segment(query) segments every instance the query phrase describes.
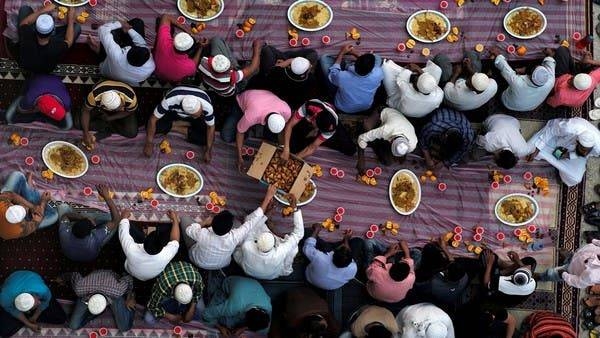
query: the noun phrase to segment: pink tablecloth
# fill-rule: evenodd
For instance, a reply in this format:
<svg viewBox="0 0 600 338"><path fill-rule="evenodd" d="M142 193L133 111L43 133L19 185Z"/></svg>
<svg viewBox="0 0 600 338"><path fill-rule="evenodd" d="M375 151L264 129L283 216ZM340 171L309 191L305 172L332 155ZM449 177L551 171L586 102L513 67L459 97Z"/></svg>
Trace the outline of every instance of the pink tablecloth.
<svg viewBox="0 0 600 338"><path fill-rule="evenodd" d="M576 31L586 33L586 2L582 0L547 0L543 7L536 0L501 2L498 7L485 0L479 1L467 0L462 7L457 7L454 1L449 0L450 6L443 11L449 18L453 26L458 26L464 34L464 45L469 50L479 43L489 46L498 44L504 48L509 44L525 44L530 51L524 58L531 59L541 57L541 48L554 46L555 34L566 38ZM456 61L462 56L462 42L451 44L445 41L434 44L420 44L411 52L399 53L395 51L396 44L409 39L405 27L407 18L414 12L421 9L439 9L439 0L343 0L325 1L334 9L334 19L330 26L319 32L302 32L300 37L309 37L319 53L336 53L343 44L349 42L345 38L345 32L356 26L362 33L360 49L364 51L373 51L385 57L401 61L424 62L425 58L419 52L424 47L430 48L432 54L445 53ZM225 0L225 9L220 17L208 23L208 27L202 34L208 37L217 35L226 38L239 58L249 59L251 55L251 43L253 39L260 38L279 48L288 47L287 32L288 26L287 9L293 1L269 0ZM84 41L86 34L92 33L91 24L116 19L128 19L139 17L145 21L148 42L154 43L155 18L164 13L179 15L175 0L99 0L96 7L85 7L92 15L84 26L80 42ZM504 15L511 9L524 5L536 7L544 12L548 21L547 29L542 35L531 40L519 40L508 36L505 42L497 43L495 39L498 33L505 33L502 23ZM5 9L8 14L8 27L4 34L11 38L16 38L16 15L21 4L40 5L43 1L5 0ZM238 25L249 17L254 17L257 21L253 31L240 40L233 35ZM332 37L332 44L326 47L319 42L324 33Z"/></svg>

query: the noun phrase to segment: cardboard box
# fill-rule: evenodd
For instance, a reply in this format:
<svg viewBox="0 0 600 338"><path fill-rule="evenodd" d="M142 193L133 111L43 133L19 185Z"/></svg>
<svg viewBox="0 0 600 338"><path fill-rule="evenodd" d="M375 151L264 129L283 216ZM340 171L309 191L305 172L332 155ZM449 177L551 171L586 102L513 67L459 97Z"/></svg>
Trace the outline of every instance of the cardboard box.
<svg viewBox="0 0 600 338"><path fill-rule="evenodd" d="M263 142L255 155L254 160L247 173L250 176L268 185L268 183L262 179L263 175L275 153L282 150L275 146L265 142ZM290 157L302 162L302 166L299 173L294 181L290 190L284 192L293 194L298 198L302 195L308 182L312 175L313 171L311 166L301 159L290 153Z"/></svg>

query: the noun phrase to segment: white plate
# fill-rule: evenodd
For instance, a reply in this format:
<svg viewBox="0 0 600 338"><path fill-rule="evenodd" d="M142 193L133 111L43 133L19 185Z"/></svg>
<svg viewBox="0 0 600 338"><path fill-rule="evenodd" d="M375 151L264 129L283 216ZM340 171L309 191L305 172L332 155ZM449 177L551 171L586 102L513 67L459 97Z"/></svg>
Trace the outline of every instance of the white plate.
<svg viewBox="0 0 600 338"><path fill-rule="evenodd" d="M416 175L411 171L407 169L401 169L394 174L390 181L388 190L390 203L391 203L393 208L401 215L409 215L413 213L418 207L420 203L421 197L421 188L420 183ZM394 204L392 196L392 189L394 185L395 179L401 174L406 174L411 177L416 187L417 191L417 201L413 209L407 212L402 210Z"/></svg>
<svg viewBox="0 0 600 338"><path fill-rule="evenodd" d="M212 20L220 16L222 13L224 9L224 1L222 0L218 0L220 4L220 9L215 15L208 17L199 17L195 15L192 14L186 10L184 10L185 2L185 0L177 0L177 6L180 13L185 17L191 20L203 22Z"/></svg>
<svg viewBox="0 0 600 338"><path fill-rule="evenodd" d="M414 13L410 16L406 22L406 27L407 31L411 37L420 42L427 43L435 43L440 41L446 38L449 33L451 29L451 25L449 20L447 16L440 12L433 10L421 10ZM446 32L441 35L441 36L434 40L429 40L423 39L419 37L412 31L411 27L412 23L416 16L421 14L426 13L439 16L443 19L446 25Z"/></svg>
<svg viewBox="0 0 600 338"><path fill-rule="evenodd" d="M317 187L315 182L311 179L310 178L310 183L314 186L314 190L312 195L310 196L308 200L302 202L298 202L296 206L303 206L309 204L316 197L317 193ZM289 206L289 202L288 201L284 196L283 194L278 191L274 196L276 200L285 205Z"/></svg>
<svg viewBox="0 0 600 338"><path fill-rule="evenodd" d="M497 219L504 224L515 227L523 226L528 224L536 218L539 213L539 206L536 200L530 196L526 194L518 193L512 193L514 194L509 194L499 199L494 208L494 213ZM511 197L522 197L532 202L535 208L535 212L531 218L524 222L518 223L512 223L504 220L499 217L498 210L501 203L506 199Z"/></svg>
<svg viewBox="0 0 600 338"><path fill-rule="evenodd" d="M174 163L165 166L159 170L156 176L156 180L157 184L162 191L171 196L181 198L185 198L190 197L195 195L202 190L204 182L202 175L194 168L188 165L180 163ZM184 195L180 195L169 191L164 187L162 185L159 178L163 171L167 169L176 166L183 167L191 171L199 178L200 182L200 186L196 190L191 193Z"/></svg>
<svg viewBox="0 0 600 338"><path fill-rule="evenodd" d="M89 0L81 0L76 3L72 3L68 1L60 0L55 0L53 1L62 6L69 7L77 7L85 5L89 3Z"/></svg>
<svg viewBox="0 0 600 338"><path fill-rule="evenodd" d="M538 36L544 32L547 24L547 20L545 16L539 9L533 7L525 6L515 8L507 13L504 18L503 23L504 28L508 34L516 38L523 39L532 39ZM543 21L542 29L534 35L528 36L521 36L514 33L508 28L508 20L513 13L520 10L525 10L523 9L528 9L533 11L539 14Z"/></svg>
<svg viewBox="0 0 600 338"><path fill-rule="evenodd" d="M55 174L62 177L69 178L78 178L84 175L88 171L89 165L87 158L81 149L74 145L68 142L62 141L52 141L45 145L42 150L42 159L45 165ZM59 172L58 168L52 167L48 158L50 150L55 147L65 145L75 150L84 160L85 165L84 170L80 173L76 175L69 175Z"/></svg>
<svg viewBox="0 0 600 338"><path fill-rule="evenodd" d="M298 0L290 5L288 9L287 16L289 21L292 25L298 29L305 31L311 31L309 32L318 31L324 29L329 26L333 19L333 10L328 4L323 1L319 0ZM305 4L306 3L316 3L321 5L325 7L329 12L329 20L323 25L319 27L315 28L306 28L295 22L292 17L292 13L295 7L299 5Z"/></svg>

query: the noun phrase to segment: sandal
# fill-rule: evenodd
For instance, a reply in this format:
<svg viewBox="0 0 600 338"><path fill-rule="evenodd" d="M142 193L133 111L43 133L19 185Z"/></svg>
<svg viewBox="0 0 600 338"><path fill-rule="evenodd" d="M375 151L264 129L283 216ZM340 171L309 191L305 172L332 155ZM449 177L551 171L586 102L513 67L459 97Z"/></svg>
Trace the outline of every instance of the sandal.
<svg viewBox="0 0 600 338"><path fill-rule="evenodd" d="M590 214L590 213L595 211L598 210L597 203L598 202L592 202L587 204L582 207L582 210L584 214Z"/></svg>
<svg viewBox="0 0 600 338"><path fill-rule="evenodd" d="M600 295L600 284L595 284L586 288L586 292L590 295Z"/></svg>
<svg viewBox="0 0 600 338"><path fill-rule="evenodd" d="M594 304L591 302L600 301L600 296L590 296L581 300L582 304L589 308L593 308L597 306L598 306L598 304Z"/></svg>

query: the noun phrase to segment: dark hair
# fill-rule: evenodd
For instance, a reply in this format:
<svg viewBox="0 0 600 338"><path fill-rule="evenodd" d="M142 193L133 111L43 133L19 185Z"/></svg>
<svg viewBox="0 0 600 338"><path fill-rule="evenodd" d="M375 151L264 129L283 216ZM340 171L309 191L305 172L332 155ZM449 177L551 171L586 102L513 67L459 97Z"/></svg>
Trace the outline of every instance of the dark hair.
<svg viewBox="0 0 600 338"><path fill-rule="evenodd" d="M148 48L139 46L133 46L127 53L127 60L129 64L136 67L140 67L146 63L151 56Z"/></svg>
<svg viewBox="0 0 600 338"><path fill-rule="evenodd" d="M371 326L366 331L367 335L364 337L373 338L391 338L393 333L389 331L386 327L379 323L376 324Z"/></svg>
<svg viewBox="0 0 600 338"><path fill-rule="evenodd" d="M532 257L528 256L521 259L521 261L524 265L528 265L531 266L531 269L532 275L535 270L537 265L537 261Z"/></svg>
<svg viewBox="0 0 600 338"><path fill-rule="evenodd" d="M518 158L516 157L512 151L505 149L506 150L501 150L495 157L495 163L500 167L506 169L510 169L514 167L517 163L518 162Z"/></svg>
<svg viewBox="0 0 600 338"><path fill-rule="evenodd" d="M321 131L333 132L336 128L337 126L337 122L334 116L330 112L325 109L320 113L319 113L315 119L315 123L316 123L318 129Z"/></svg>
<svg viewBox="0 0 600 338"><path fill-rule="evenodd" d="M160 235L157 230L152 232L145 237L143 245L144 245L144 249L147 253L151 255L155 255L161 252L161 251L166 244L166 241L162 239Z"/></svg>
<svg viewBox="0 0 600 338"><path fill-rule="evenodd" d="M351 250L346 246L340 245L334 250L333 254L332 261L335 266L339 268L343 268L346 267L352 263L352 259L353 259Z"/></svg>
<svg viewBox="0 0 600 338"><path fill-rule="evenodd" d="M445 132L445 139L441 145L441 154L440 154L443 159L447 160L454 156L458 150L459 151L462 146L464 141L462 136L458 130L454 129L450 129Z"/></svg>
<svg viewBox="0 0 600 338"><path fill-rule="evenodd" d="M389 274L392 279L397 282L402 281L409 275L410 269L409 265L405 262L404 261L400 261L393 264L390 269Z"/></svg>
<svg viewBox="0 0 600 338"><path fill-rule="evenodd" d="M234 217L232 213L228 210L224 210L218 214L214 216L214 217L211 223L211 226L214 233L220 236L227 234L231 229L233 225Z"/></svg>
<svg viewBox="0 0 600 338"><path fill-rule="evenodd" d="M72 231L73 235L77 238L82 239L90 235L92 230L94 227L94 225L90 219L86 218L84 219L78 220L74 223L72 227Z"/></svg>
<svg viewBox="0 0 600 338"><path fill-rule="evenodd" d="M301 330L300 334L302 334L307 337L315 338L319 338L327 336L327 327L328 329L327 323L322 316L316 315L309 315L302 320L301 326Z"/></svg>
<svg viewBox="0 0 600 338"><path fill-rule="evenodd" d="M50 32L45 34L39 33L36 29L36 33L37 37L41 39L48 38L54 33L54 29Z"/></svg>
<svg viewBox="0 0 600 338"><path fill-rule="evenodd" d="M252 308L245 313L245 323L249 330L254 331L258 331L266 328L269 326L270 318L269 314L265 310L256 308Z"/></svg>
<svg viewBox="0 0 600 338"><path fill-rule="evenodd" d="M363 76L369 74L374 67L375 65L375 57L374 55L370 53L365 53L367 54L363 54L358 57L355 63L355 72L359 75Z"/></svg>
<svg viewBox="0 0 600 338"><path fill-rule="evenodd" d="M447 280L451 281L452 282L456 282L460 280L465 274L465 270L462 265L457 263L458 262L453 261L448 265L447 270L446 276Z"/></svg>

